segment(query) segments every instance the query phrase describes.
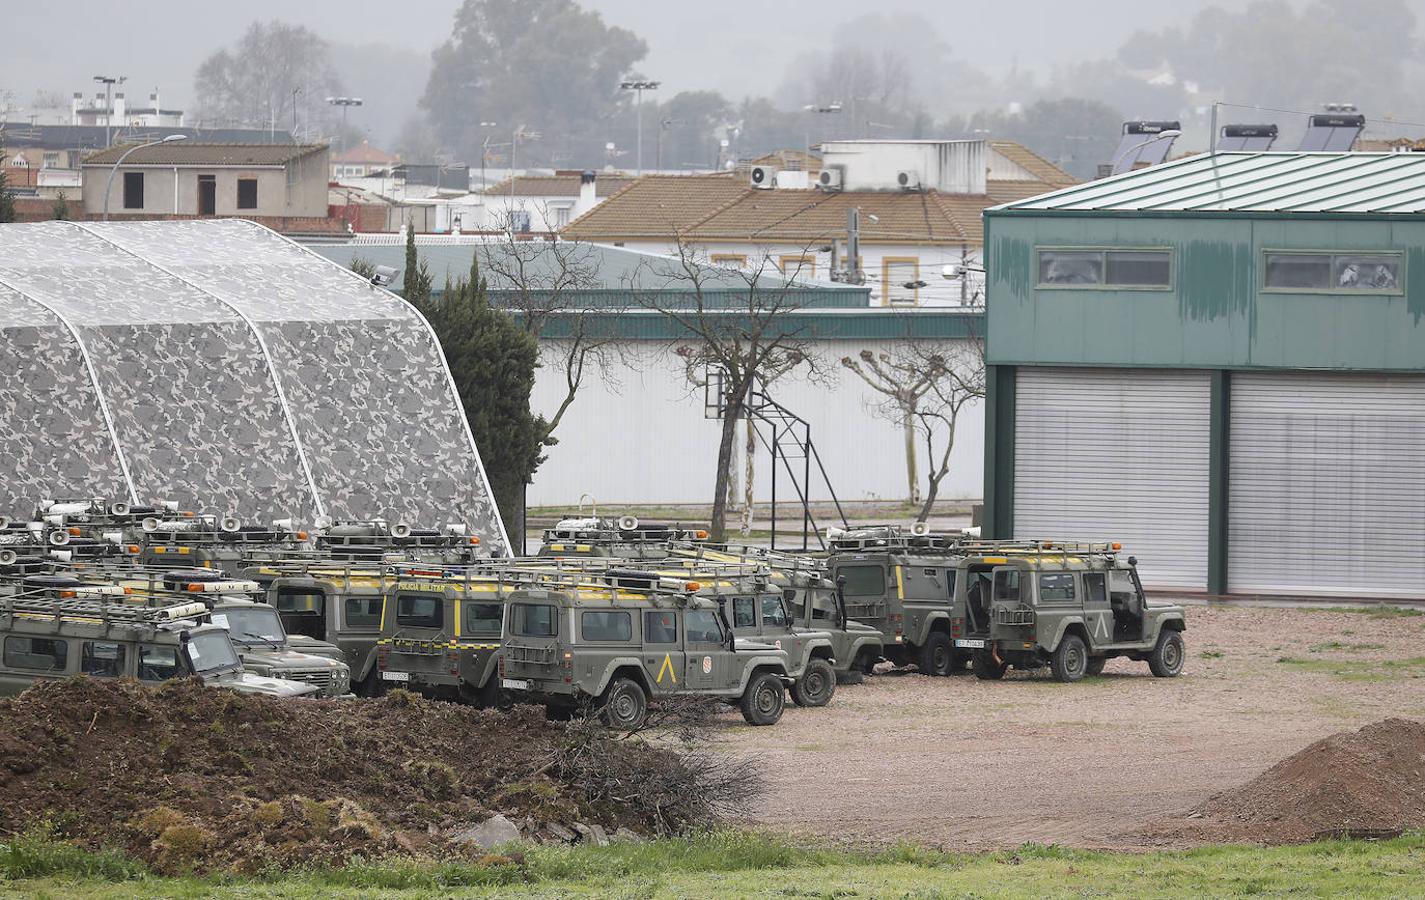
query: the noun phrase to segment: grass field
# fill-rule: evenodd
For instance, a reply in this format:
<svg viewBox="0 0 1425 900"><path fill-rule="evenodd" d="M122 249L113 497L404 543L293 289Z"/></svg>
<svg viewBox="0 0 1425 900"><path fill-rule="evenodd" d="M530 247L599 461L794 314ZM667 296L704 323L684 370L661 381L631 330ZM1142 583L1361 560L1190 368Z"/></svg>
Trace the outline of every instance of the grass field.
<svg viewBox="0 0 1425 900"><path fill-rule="evenodd" d="M235 898L360 896L537 897L820 897L824 898L1041 897L1407 897L1425 893L1425 833L1379 842L1345 841L1276 848L1216 847L1177 852L1111 853L1033 846L992 854L954 854L903 847L878 852L800 849L780 839L743 832L722 832L695 839L572 849L533 848L513 856L492 858L487 865L419 863L353 864L343 868L300 873L266 873L251 877L225 876L159 878L117 855L85 853L42 838L22 838L0 845L0 897L110 897Z"/></svg>

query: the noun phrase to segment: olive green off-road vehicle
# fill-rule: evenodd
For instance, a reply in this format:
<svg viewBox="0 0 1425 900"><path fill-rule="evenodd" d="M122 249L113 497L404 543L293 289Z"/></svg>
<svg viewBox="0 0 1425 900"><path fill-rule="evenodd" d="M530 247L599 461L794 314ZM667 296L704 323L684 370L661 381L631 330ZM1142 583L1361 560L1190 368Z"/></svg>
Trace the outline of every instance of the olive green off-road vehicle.
<svg viewBox="0 0 1425 900"><path fill-rule="evenodd" d="M924 675L944 676L964 667L969 655L956 651L951 630L952 609L956 587L956 566L964 552L961 548L962 535L930 534L919 529L913 532L896 526L874 526L840 533L832 537L827 561L830 578L842 585L848 618L877 627L883 636L885 657L898 665L914 663Z"/></svg>
<svg viewBox="0 0 1425 900"><path fill-rule="evenodd" d="M996 545L981 544L960 561L953 626L957 648L973 653L973 671L982 679L1000 679L1008 668L1029 669L1049 667L1057 680L1071 682L1101 672L1107 659L1123 657L1145 662L1155 677L1175 677L1183 670L1185 617L1182 606L1151 601L1144 593L1133 556L1120 561L1117 543L1021 542Z"/></svg>
<svg viewBox="0 0 1425 900"><path fill-rule="evenodd" d="M644 723L651 700L682 695L715 697L739 706L749 725L773 725L782 717L789 678L787 653L769 645L735 637L719 603L698 595L701 583L674 584L656 573L611 570L601 575L574 575L561 583L518 588L508 595L501 660L502 686L516 699L543 703L555 713L586 705L597 707L605 721L615 728L634 729Z"/></svg>
<svg viewBox="0 0 1425 900"><path fill-rule="evenodd" d="M376 666L382 683L406 688L433 697L463 701L489 707L502 701L498 663L504 612L503 592L509 589L499 578L467 568L453 571L429 570L419 566L400 566L386 601L376 653Z"/></svg>

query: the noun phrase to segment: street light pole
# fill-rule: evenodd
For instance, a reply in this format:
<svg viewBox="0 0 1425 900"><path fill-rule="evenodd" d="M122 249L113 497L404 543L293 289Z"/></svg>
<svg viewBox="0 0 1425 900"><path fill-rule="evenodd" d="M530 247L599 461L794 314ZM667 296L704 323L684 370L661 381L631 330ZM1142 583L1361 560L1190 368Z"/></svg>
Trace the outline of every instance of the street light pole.
<svg viewBox="0 0 1425 900"><path fill-rule="evenodd" d="M326 102L331 105L340 107L342 112L342 123L340 147L340 153L344 153L346 148L347 110L351 107L359 107L363 105L362 98L344 97L327 97Z"/></svg>
<svg viewBox="0 0 1425 900"><path fill-rule="evenodd" d="M486 166L490 136L487 132L482 143L481 168L481 189L482 193L486 192L488 185L486 178ZM497 127L498 123L494 121L481 121L478 126L483 129Z"/></svg>
<svg viewBox="0 0 1425 900"><path fill-rule="evenodd" d="M173 134L158 140L135 146L124 152L115 163L107 176L103 207L103 221L107 222L109 218L109 200L114 177L118 169L128 157L132 153L138 150L161 144L185 140L187 136L180 134Z"/></svg>
<svg viewBox="0 0 1425 900"><path fill-rule="evenodd" d="M643 90L657 90L661 83L656 81L642 80L629 80L620 83L620 89L627 91L631 90L636 93L637 147L636 157L637 163L637 171L640 176L643 172L642 163L642 128L641 101Z"/></svg>
<svg viewBox="0 0 1425 900"><path fill-rule="evenodd" d="M803 107L806 112L816 115L837 114L841 113L843 108L839 100L826 105L810 104ZM806 152L810 155L811 149L808 124L804 136L806 143ZM825 144L825 127L823 119L819 129L820 142Z"/></svg>
<svg viewBox="0 0 1425 900"><path fill-rule="evenodd" d="M1126 148L1114 157L1110 165L1110 170L1116 170L1118 163L1130 153L1164 139L1173 139L1181 136L1182 131L1174 129L1169 129L1143 141Z"/></svg>
<svg viewBox="0 0 1425 900"><path fill-rule="evenodd" d="M93 77L94 82L104 84L106 89L106 109L105 113L106 131L106 149L112 145L111 131L112 133L113 102L112 91L114 84L122 84L127 80L127 76L111 76L97 75Z"/></svg>

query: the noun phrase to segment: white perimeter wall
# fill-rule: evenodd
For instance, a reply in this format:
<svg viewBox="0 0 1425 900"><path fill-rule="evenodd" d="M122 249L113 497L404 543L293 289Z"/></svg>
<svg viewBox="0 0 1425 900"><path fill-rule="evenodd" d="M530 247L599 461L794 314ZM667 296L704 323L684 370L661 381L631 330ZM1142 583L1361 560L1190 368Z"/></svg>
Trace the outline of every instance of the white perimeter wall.
<svg viewBox="0 0 1425 900"><path fill-rule="evenodd" d="M671 351L682 342L642 341L625 344L624 361L591 373L556 433L560 443L550 448L527 493L530 505L573 505L585 492L601 503L711 503L720 422L703 418L703 390L688 385L679 359ZM844 500L905 499L907 492L902 429L876 416L871 407L879 396L838 362L843 356L857 356L862 349L894 351L895 341L824 341L815 346L825 380L817 383L800 372L777 381L770 391L775 400L812 424L812 437L839 497ZM950 471L941 487L941 498L981 498L983 491L983 404L977 403L962 409ZM532 403L535 412L552 415L565 393L559 341L545 341L540 348L544 366L538 371ZM757 459L756 489L759 500L770 499L769 458L764 449ZM794 499L789 482L779 481L779 494ZM828 499L824 487L813 488L812 500ZM921 479L924 486L925 449L919 445Z"/></svg>

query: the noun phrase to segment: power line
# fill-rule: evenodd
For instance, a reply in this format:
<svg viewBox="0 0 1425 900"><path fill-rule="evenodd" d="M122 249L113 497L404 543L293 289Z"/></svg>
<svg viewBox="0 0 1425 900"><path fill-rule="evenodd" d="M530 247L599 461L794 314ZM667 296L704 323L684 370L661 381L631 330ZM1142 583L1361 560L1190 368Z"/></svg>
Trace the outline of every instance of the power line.
<svg viewBox="0 0 1425 900"><path fill-rule="evenodd" d="M1282 113L1309 117L1324 114L1320 111L1305 111L1265 106L1215 101L1218 106L1253 110L1257 111ZM1383 116L1378 119L1371 117L1366 118L1369 125L1379 122L1425 128L1425 122L1414 122L1390 116Z"/></svg>

